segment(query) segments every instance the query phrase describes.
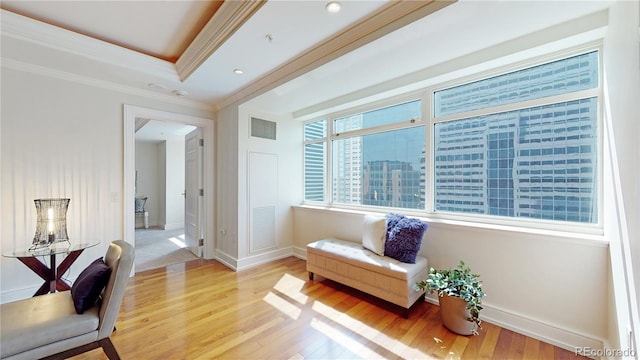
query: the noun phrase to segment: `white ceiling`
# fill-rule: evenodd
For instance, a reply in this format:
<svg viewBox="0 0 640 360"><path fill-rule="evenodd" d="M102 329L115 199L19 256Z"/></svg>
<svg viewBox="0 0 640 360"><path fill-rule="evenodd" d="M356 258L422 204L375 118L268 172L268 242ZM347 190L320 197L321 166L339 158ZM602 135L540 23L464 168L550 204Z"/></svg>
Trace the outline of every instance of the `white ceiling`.
<svg viewBox="0 0 640 360"><path fill-rule="evenodd" d="M386 81L402 77L563 22L605 9L612 1L460 1L428 15L415 13L403 18L408 25L396 30L393 26L380 27L380 20L368 24L365 30L354 27L390 5L426 4L426 1L410 2L359 0L341 0L342 11L334 15L325 11L326 0L270 0L260 7L189 76L182 82L174 59L193 41L194 34L202 30L207 18L221 6L221 2L194 0L166 1L10 1L2 0L2 59L4 63L23 64L52 68L66 74L108 82L127 89L165 98L169 101L190 103L215 109L238 100L251 102L267 112L307 112L315 106L342 97L346 98L363 89L371 89ZM73 33L17 16L12 11L75 31ZM338 34L344 37L332 40L354 43L334 50L327 39ZM314 49L329 49L337 55L314 53ZM237 67L244 70L243 76L232 73ZM176 91L185 91L187 96L176 98ZM301 62L307 56L314 61ZM392 17L392 11L383 16ZM153 83L161 86L149 87Z"/></svg>
<svg viewBox="0 0 640 360"><path fill-rule="evenodd" d="M150 120L136 132L135 137L136 141L157 143L161 141L172 140L177 140L184 139L185 135L186 135L197 128L194 126L186 125L178 123L172 123L164 121Z"/></svg>

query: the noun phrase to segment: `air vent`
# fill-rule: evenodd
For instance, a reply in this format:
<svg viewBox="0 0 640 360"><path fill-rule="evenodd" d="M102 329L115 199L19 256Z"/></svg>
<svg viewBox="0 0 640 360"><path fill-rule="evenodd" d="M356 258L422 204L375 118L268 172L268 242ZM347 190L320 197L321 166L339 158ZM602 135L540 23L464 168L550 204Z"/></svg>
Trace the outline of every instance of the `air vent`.
<svg viewBox="0 0 640 360"><path fill-rule="evenodd" d="M269 121L253 117L251 117L251 136L265 139L276 140L276 122Z"/></svg>

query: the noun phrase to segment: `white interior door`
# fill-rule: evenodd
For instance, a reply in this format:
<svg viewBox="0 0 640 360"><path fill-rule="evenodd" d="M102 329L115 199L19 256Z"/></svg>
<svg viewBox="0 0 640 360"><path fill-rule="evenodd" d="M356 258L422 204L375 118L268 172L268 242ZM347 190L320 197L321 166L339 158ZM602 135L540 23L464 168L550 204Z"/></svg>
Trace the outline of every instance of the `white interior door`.
<svg viewBox="0 0 640 360"><path fill-rule="evenodd" d="M203 238L201 232L201 217L203 213L202 209L203 203L201 194L203 174L202 168L203 146L201 146L202 132L200 128L198 128L186 135L185 140L185 242L187 247L198 257L202 257L202 247L198 241Z"/></svg>

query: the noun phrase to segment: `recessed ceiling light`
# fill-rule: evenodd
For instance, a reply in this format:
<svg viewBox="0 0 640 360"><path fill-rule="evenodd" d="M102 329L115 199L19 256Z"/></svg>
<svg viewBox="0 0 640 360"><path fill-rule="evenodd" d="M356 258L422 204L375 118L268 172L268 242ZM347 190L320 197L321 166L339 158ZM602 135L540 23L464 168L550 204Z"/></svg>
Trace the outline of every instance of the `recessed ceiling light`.
<svg viewBox="0 0 640 360"><path fill-rule="evenodd" d="M157 90L166 90L167 88L164 84L158 83L149 83L147 84L149 88Z"/></svg>
<svg viewBox="0 0 640 360"><path fill-rule="evenodd" d="M341 8L341 4L338 2L333 1L328 3L327 3L325 7L328 12L331 13L335 13L339 12Z"/></svg>
<svg viewBox="0 0 640 360"><path fill-rule="evenodd" d="M241 75L245 72L241 69L234 69L233 72L236 74Z"/></svg>

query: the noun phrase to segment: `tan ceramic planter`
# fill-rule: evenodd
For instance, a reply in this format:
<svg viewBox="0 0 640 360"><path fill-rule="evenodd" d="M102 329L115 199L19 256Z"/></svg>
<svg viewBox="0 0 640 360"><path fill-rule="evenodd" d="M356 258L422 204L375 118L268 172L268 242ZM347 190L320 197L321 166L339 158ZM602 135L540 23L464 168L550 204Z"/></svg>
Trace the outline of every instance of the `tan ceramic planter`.
<svg viewBox="0 0 640 360"><path fill-rule="evenodd" d="M443 323L449 330L461 335L471 335L476 331L477 325L473 322L467 320L470 316L469 310L466 309L466 303L462 298L446 295L439 297L440 310Z"/></svg>

